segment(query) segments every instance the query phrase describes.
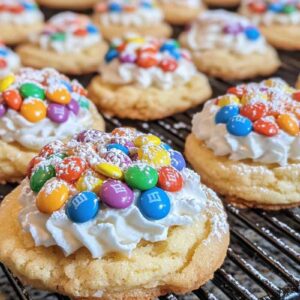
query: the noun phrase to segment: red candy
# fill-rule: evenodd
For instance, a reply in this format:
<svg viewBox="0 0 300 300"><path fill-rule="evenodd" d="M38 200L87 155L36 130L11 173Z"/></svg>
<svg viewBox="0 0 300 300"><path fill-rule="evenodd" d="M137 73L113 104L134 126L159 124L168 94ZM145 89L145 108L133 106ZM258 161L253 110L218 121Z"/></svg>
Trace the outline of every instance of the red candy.
<svg viewBox="0 0 300 300"><path fill-rule="evenodd" d="M13 5L15 6L10 6L9 9L10 12L15 13L20 13L24 11L24 7L21 5Z"/></svg>
<svg viewBox="0 0 300 300"><path fill-rule="evenodd" d="M15 110L19 110L21 108L22 102L22 98L18 90L8 90L4 92L3 93L3 97L5 101L8 106L9 107Z"/></svg>
<svg viewBox="0 0 300 300"><path fill-rule="evenodd" d="M247 104L240 108L240 114L248 118L252 121L255 121L262 118L262 117L266 115L267 111L266 105L262 103L256 103L254 104Z"/></svg>
<svg viewBox="0 0 300 300"><path fill-rule="evenodd" d="M140 51L138 55L137 61L137 65L143 68L149 68L157 65L159 61L158 60L156 56L156 53L153 53L149 51Z"/></svg>
<svg viewBox="0 0 300 300"><path fill-rule="evenodd" d="M1 58L0 59L0 69L3 69L7 67L7 63L5 59Z"/></svg>
<svg viewBox="0 0 300 300"><path fill-rule="evenodd" d="M85 171L86 167L86 162L79 157L73 156L63 159L63 161L57 166L56 167L56 176L61 179L71 183L75 181L80 178L81 174Z"/></svg>
<svg viewBox="0 0 300 300"><path fill-rule="evenodd" d="M158 186L162 188L164 190L171 192L176 192L181 190L183 186L183 180L182 176L177 170L172 167L168 166L160 168L159 173Z"/></svg>
<svg viewBox="0 0 300 300"><path fill-rule="evenodd" d="M78 29L73 33L78 36L83 36L87 35L87 30L85 29Z"/></svg>
<svg viewBox="0 0 300 300"><path fill-rule="evenodd" d="M227 93L229 93L235 95L240 98L244 95L244 88L240 86L236 87L232 87L228 88Z"/></svg>
<svg viewBox="0 0 300 300"><path fill-rule="evenodd" d="M263 13L267 10L267 6L262 2L253 2L249 4L249 6L250 10L256 13Z"/></svg>
<svg viewBox="0 0 300 300"><path fill-rule="evenodd" d="M300 102L300 91L296 91L298 92L294 92L293 95L293 99Z"/></svg>
<svg viewBox="0 0 300 300"><path fill-rule="evenodd" d="M35 166L43 160L43 158L39 156L35 156L30 162L27 168L27 172L26 173L28 177L30 177L33 169L34 169Z"/></svg>
<svg viewBox="0 0 300 300"><path fill-rule="evenodd" d="M277 124L273 123L273 122L262 119L260 119L253 123L253 125L254 131L260 134L270 137L274 136L278 134L278 128Z"/></svg>
<svg viewBox="0 0 300 300"><path fill-rule="evenodd" d="M40 151L39 156L43 157L47 157L55 153L58 153L63 151L64 147L63 148L64 144L60 141L53 141L43 147Z"/></svg>
<svg viewBox="0 0 300 300"><path fill-rule="evenodd" d="M88 92L87 94L87 90L84 89L84 88L77 84L76 84L72 86L73 92L76 93L77 93L83 96L87 96Z"/></svg>
<svg viewBox="0 0 300 300"><path fill-rule="evenodd" d="M163 59L160 63L160 65L159 65L161 69L165 72L172 72L176 70L178 65L176 61L172 59Z"/></svg>

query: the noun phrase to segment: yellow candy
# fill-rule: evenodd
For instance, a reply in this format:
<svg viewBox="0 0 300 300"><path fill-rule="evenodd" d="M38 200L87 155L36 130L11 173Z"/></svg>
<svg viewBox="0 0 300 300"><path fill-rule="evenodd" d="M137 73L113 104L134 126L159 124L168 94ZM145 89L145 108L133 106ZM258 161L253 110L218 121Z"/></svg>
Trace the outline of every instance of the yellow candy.
<svg viewBox="0 0 300 300"><path fill-rule="evenodd" d="M297 120L292 117L291 115L287 114L282 114L278 116L277 121L278 126L283 130L289 134L294 136L299 134L299 126Z"/></svg>
<svg viewBox="0 0 300 300"><path fill-rule="evenodd" d="M96 192L94 193L98 193L104 181L95 174L91 173L92 174L86 174L82 175L78 181L77 180L76 186L77 190L81 191L87 191L85 190Z"/></svg>
<svg viewBox="0 0 300 300"><path fill-rule="evenodd" d="M150 134L146 135L145 133L145 135L141 135L137 137L134 141L134 145L137 147L140 147L144 145L151 144L156 145L160 145L161 143L161 142L160 138L154 135Z"/></svg>
<svg viewBox="0 0 300 300"><path fill-rule="evenodd" d="M95 166L96 171L97 171L101 174L107 177L115 179L121 179L123 176L123 172L118 166L108 163L103 162Z"/></svg>
<svg viewBox="0 0 300 300"><path fill-rule="evenodd" d="M126 38L126 42L130 43L143 44L145 41L145 39L141 37L135 36L131 37Z"/></svg>
<svg viewBox="0 0 300 300"><path fill-rule="evenodd" d="M252 93L246 93L242 96L241 101L242 104L245 105L251 102L251 100L256 99L260 99L260 101L268 101L269 99L267 94L266 93L258 92Z"/></svg>
<svg viewBox="0 0 300 300"><path fill-rule="evenodd" d="M45 105L42 101L34 99L32 100L31 100L23 102L23 103L20 110L21 115L26 119L31 122L34 123L38 122L46 118L47 110L46 106Z"/></svg>
<svg viewBox="0 0 300 300"><path fill-rule="evenodd" d="M46 94L47 97L50 101L61 104L69 104L71 100L71 95L69 91L65 88L62 88L58 89L53 90L55 91L50 91L48 90Z"/></svg>
<svg viewBox="0 0 300 300"><path fill-rule="evenodd" d="M40 212L48 214L50 214L60 209L64 204L67 200L69 195L69 189L66 184L65 184L61 181L59 181L55 179L56 180L48 181L42 189L38 194L36 200L36 205Z"/></svg>
<svg viewBox="0 0 300 300"><path fill-rule="evenodd" d="M234 95L230 94L228 94L223 96L218 99L218 106L222 106L221 107L231 104L235 104L233 103L239 104L240 102L238 97Z"/></svg>
<svg viewBox="0 0 300 300"><path fill-rule="evenodd" d="M169 152L156 145L148 145L141 147L138 151L138 158L143 161L157 168L165 166L169 166L171 164L171 160Z"/></svg>
<svg viewBox="0 0 300 300"><path fill-rule="evenodd" d="M15 76L13 74L9 74L11 75L8 75L0 80L0 92L4 92L6 90L13 84L15 80Z"/></svg>
<svg viewBox="0 0 300 300"><path fill-rule="evenodd" d="M278 84L275 80L271 79L268 79L264 81L265 86L269 87L273 87L277 85Z"/></svg>

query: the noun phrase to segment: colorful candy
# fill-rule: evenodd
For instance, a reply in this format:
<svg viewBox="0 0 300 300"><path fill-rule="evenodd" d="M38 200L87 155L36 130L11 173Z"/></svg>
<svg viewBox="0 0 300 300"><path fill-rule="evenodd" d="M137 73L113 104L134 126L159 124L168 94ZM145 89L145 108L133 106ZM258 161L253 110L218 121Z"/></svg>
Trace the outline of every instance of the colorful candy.
<svg viewBox="0 0 300 300"><path fill-rule="evenodd" d="M150 164L157 168L165 166L170 165L171 161L171 160L169 152L158 146L154 145L149 145L151 146L146 145L138 149L138 158L142 161Z"/></svg>
<svg viewBox="0 0 300 300"><path fill-rule="evenodd" d="M37 168L32 175L30 179L30 186L33 192L39 192L46 182L50 179L54 177L55 177L56 173L55 172L55 168L51 165L45 165L47 166L42 166Z"/></svg>
<svg viewBox="0 0 300 300"><path fill-rule="evenodd" d="M253 123L253 127L254 131L262 135L264 135L268 137L270 137L274 136L278 134L278 127L276 123L267 120L261 119L258 120Z"/></svg>
<svg viewBox="0 0 300 300"><path fill-rule="evenodd" d="M15 76L12 74L9 75L5 77L0 80L0 92L4 92L7 89L13 84L15 80Z"/></svg>
<svg viewBox="0 0 300 300"><path fill-rule="evenodd" d="M266 115L267 111L267 108L265 104L258 102L260 103L251 104L247 104L241 107L240 110L240 114L246 117L252 121L255 121L261 118Z"/></svg>
<svg viewBox="0 0 300 300"><path fill-rule="evenodd" d="M222 106L221 107L231 104L239 104L240 102L239 98L234 95L228 94L223 96L219 98L218 98L217 102L218 106Z"/></svg>
<svg viewBox="0 0 300 300"><path fill-rule="evenodd" d="M81 175L84 171L86 168L86 164L84 160L79 157L73 156L71 156L64 159L63 160L60 164L56 166L56 176L61 179L71 183L79 179Z"/></svg>
<svg viewBox="0 0 300 300"><path fill-rule="evenodd" d="M170 150L169 152L171 160L171 165L176 169L179 171L183 170L186 166L186 164L185 160L183 156L180 152L174 150Z"/></svg>
<svg viewBox="0 0 300 300"><path fill-rule="evenodd" d="M23 98L35 98L39 99L44 100L46 96L45 94L45 90L38 85L34 83L28 82L29 83L25 83L20 86L20 92Z"/></svg>
<svg viewBox="0 0 300 300"><path fill-rule="evenodd" d="M69 104L71 101L71 95L69 91L64 87L65 88L59 88L52 90L48 90L46 95L49 100L56 103L61 104Z"/></svg>
<svg viewBox="0 0 300 300"><path fill-rule="evenodd" d="M3 92L3 98L8 107L14 109L14 110L18 110L21 108L22 102L22 98L18 90L7 90Z"/></svg>
<svg viewBox="0 0 300 300"><path fill-rule="evenodd" d="M144 145L151 144L155 145L159 145L161 144L161 140L157 136L150 134L146 135L141 135L137 137L134 141L134 145L137 147L140 147Z"/></svg>
<svg viewBox="0 0 300 300"><path fill-rule="evenodd" d="M59 104L55 103L50 103L47 109L47 117L52 121L56 123L63 123L67 121L69 117L69 112L68 108L64 105Z"/></svg>
<svg viewBox="0 0 300 300"><path fill-rule="evenodd" d="M217 113L215 117L215 120L216 124L222 123L226 124L229 120L230 118L239 114L239 108L237 105L231 104L233 105L227 105L222 107Z"/></svg>
<svg viewBox="0 0 300 300"><path fill-rule="evenodd" d="M182 175L176 169L172 167L162 167L159 171L158 186L164 190L167 191L172 192L176 192L180 191L183 187L184 182L183 179Z"/></svg>
<svg viewBox="0 0 300 300"><path fill-rule="evenodd" d="M299 125L298 121L289 114L280 114L277 119L277 123L280 128L286 132L291 135L298 135L299 133Z"/></svg>
<svg viewBox="0 0 300 300"><path fill-rule="evenodd" d="M110 150L117 149L121 151L125 154L128 155L129 153L129 151L127 147L120 144L114 143L107 145L107 150Z"/></svg>
<svg viewBox="0 0 300 300"><path fill-rule="evenodd" d="M226 127L229 133L236 136L247 136L252 130L252 122L247 118L240 115L236 115L229 119L226 125Z"/></svg>
<svg viewBox="0 0 300 300"><path fill-rule="evenodd" d="M20 111L21 115L30 122L35 123L36 123L46 118L47 113L47 109L45 104L40 100L36 99L31 99L23 102L21 106Z"/></svg>
<svg viewBox="0 0 300 300"><path fill-rule="evenodd" d="M77 190L81 191L85 191L86 190L94 192L94 193L98 193L103 183L103 180L97 176L97 174L93 172L87 172L82 175L77 182L76 185Z"/></svg>
<svg viewBox="0 0 300 300"><path fill-rule="evenodd" d="M96 171L97 171L101 174L110 178L116 179L120 179L123 177L123 173L121 169L117 166L110 163L102 162L95 166Z"/></svg>

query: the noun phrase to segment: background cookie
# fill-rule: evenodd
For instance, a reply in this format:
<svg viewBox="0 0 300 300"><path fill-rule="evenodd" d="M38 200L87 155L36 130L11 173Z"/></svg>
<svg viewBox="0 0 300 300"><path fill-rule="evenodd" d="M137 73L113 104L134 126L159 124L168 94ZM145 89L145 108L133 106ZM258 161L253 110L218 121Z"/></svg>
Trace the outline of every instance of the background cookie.
<svg viewBox="0 0 300 300"><path fill-rule="evenodd" d="M37 0L37 2L41 5L52 8L59 9L68 9L79 10L91 8L97 3L100 1L98 0Z"/></svg>

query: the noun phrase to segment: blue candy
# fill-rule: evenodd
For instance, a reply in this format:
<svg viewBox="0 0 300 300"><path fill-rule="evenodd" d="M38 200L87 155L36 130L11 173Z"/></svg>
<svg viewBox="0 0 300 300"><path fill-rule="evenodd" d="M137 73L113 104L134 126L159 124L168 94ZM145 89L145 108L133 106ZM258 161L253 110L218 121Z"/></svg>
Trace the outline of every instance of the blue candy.
<svg viewBox="0 0 300 300"><path fill-rule="evenodd" d="M252 130L252 124L251 120L247 118L240 115L236 115L229 119L226 126L228 132L233 135L238 136L242 136L240 137L247 136Z"/></svg>
<svg viewBox="0 0 300 300"><path fill-rule="evenodd" d="M89 33L93 34L97 34L99 32L97 27L92 24L87 25L87 28L86 28Z"/></svg>
<svg viewBox="0 0 300 300"><path fill-rule="evenodd" d="M269 10L277 13L282 11L284 7L283 3L277 2L279 3L270 3L268 7Z"/></svg>
<svg viewBox="0 0 300 300"><path fill-rule="evenodd" d="M145 218L153 220L159 220L164 218L169 214L171 206L169 197L165 191L157 187L154 187L142 193L139 199L137 204L141 212Z"/></svg>
<svg viewBox="0 0 300 300"><path fill-rule="evenodd" d="M172 151L169 151L171 159L171 165L176 169L179 171L180 171L186 167L186 163L185 160L183 156L180 152L174 150L170 150Z"/></svg>
<svg viewBox="0 0 300 300"><path fill-rule="evenodd" d="M61 80L60 82L67 88L69 92L72 92L73 90L72 86L69 82L65 80Z"/></svg>
<svg viewBox="0 0 300 300"><path fill-rule="evenodd" d="M99 199L95 193L89 191L85 191L76 195L72 198L69 201L66 206L65 210L68 217L72 222L77 223L83 223L88 221L92 219L97 215L100 208L99 201Z"/></svg>
<svg viewBox="0 0 300 300"><path fill-rule="evenodd" d="M114 143L107 145L106 147L108 151L113 149L117 149L121 151L127 155L129 155L129 149L127 147L120 144Z"/></svg>
<svg viewBox="0 0 300 300"><path fill-rule="evenodd" d="M161 52L166 51L171 51L177 48L178 48L178 46L176 42L177 41L171 40L169 40L165 42L160 48L160 50Z"/></svg>
<svg viewBox="0 0 300 300"><path fill-rule="evenodd" d="M260 33L258 29L254 27L247 27L245 30L245 34L248 39L251 40L256 40L260 37Z"/></svg>
<svg viewBox="0 0 300 300"><path fill-rule="evenodd" d="M142 2L140 5L140 7L148 9L151 9L152 8L152 4L148 2Z"/></svg>
<svg viewBox="0 0 300 300"><path fill-rule="evenodd" d="M1 48L0 51L0 56L6 57L8 55L9 51L7 49L3 48Z"/></svg>
<svg viewBox="0 0 300 300"><path fill-rule="evenodd" d="M163 143L162 142L160 146L164 149L168 151L173 149L172 148L169 144Z"/></svg>
<svg viewBox="0 0 300 300"><path fill-rule="evenodd" d="M37 7L35 4L26 2L23 2L22 5L23 6L25 10L35 10Z"/></svg>
<svg viewBox="0 0 300 300"><path fill-rule="evenodd" d="M225 123L226 124L230 118L234 116L239 114L239 107L236 105L228 105L224 106L219 110L215 116L215 123L217 124L221 123Z"/></svg>
<svg viewBox="0 0 300 300"><path fill-rule="evenodd" d="M122 12L122 6L120 4L113 2L112 4L111 2L108 6L108 10L111 12Z"/></svg>
<svg viewBox="0 0 300 300"><path fill-rule="evenodd" d="M117 50L113 48L110 48L106 54L105 56L105 60L107 63L111 62L111 61L119 56L119 54Z"/></svg>

